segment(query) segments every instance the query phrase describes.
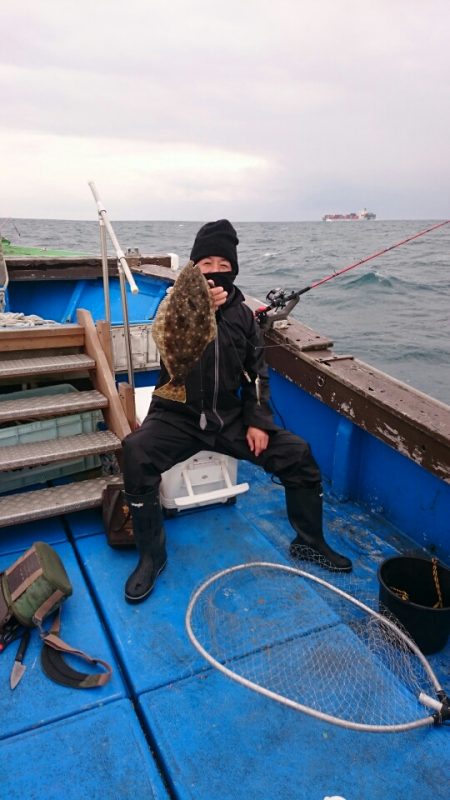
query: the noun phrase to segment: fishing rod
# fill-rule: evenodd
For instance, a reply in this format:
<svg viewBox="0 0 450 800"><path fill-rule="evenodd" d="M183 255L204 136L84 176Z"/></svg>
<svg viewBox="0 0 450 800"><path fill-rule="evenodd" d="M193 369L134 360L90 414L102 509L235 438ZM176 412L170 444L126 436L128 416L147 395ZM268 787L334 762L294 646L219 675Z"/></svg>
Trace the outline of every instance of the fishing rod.
<svg viewBox="0 0 450 800"><path fill-rule="evenodd" d="M255 315L261 328L268 331L276 321L285 320L299 301L301 296L307 292L327 282L332 279L399 247L432 231L444 226L450 223L450 219L436 224L431 227L421 231L375 253L328 275L297 291L288 292L287 290L280 288L270 290L266 297L270 304L262 307L255 311Z"/></svg>

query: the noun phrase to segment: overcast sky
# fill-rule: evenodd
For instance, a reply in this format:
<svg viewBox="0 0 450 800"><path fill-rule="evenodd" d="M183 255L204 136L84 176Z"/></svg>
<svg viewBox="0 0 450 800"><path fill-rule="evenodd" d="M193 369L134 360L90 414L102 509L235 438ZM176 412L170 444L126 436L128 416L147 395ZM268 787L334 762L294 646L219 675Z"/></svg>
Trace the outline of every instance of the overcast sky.
<svg viewBox="0 0 450 800"><path fill-rule="evenodd" d="M16 0L0 2L0 217L95 219L95 208L87 182L94 179L112 219L208 219L226 215L236 220L314 220L329 211L356 211L365 206L384 219L442 219L450 217L450 0L144 0Z"/></svg>

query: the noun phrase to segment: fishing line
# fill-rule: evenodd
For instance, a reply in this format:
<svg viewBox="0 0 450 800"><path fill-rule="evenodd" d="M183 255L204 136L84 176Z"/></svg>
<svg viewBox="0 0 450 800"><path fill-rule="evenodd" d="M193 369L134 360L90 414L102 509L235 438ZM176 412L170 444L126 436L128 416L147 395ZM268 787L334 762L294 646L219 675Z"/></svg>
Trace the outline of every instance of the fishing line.
<svg viewBox="0 0 450 800"><path fill-rule="evenodd" d="M278 319L286 319L289 312L296 304L302 295L326 282L376 258L450 223L450 218L407 237L352 264L346 266L318 280L298 291L294 291L287 295L283 290L278 289L270 291L265 299L271 300L270 305L262 307L254 312L262 330L270 328L272 323ZM281 347L281 344L268 345L264 344L256 345L247 338L247 342L255 351ZM288 312L282 310L289 306ZM269 317L271 310L273 314ZM280 310L277 315L277 309Z"/></svg>
<svg viewBox="0 0 450 800"><path fill-rule="evenodd" d="M303 293L319 286L326 282L367 262L399 247L430 232L446 225L450 223L450 220L445 220L400 241L369 256L360 260L355 263L345 267L315 282L301 290L299 294Z"/></svg>
<svg viewBox="0 0 450 800"><path fill-rule="evenodd" d="M271 290L266 297L269 302L268 306L263 306L255 311L255 316L262 330L269 330L275 321L286 320L293 309L300 299L301 295L327 282L332 279L399 247L430 232L449 224L450 220L445 220L419 232L407 237L396 243L374 253L358 261L328 275L297 291L287 292L280 288ZM267 348L280 345L266 345Z"/></svg>

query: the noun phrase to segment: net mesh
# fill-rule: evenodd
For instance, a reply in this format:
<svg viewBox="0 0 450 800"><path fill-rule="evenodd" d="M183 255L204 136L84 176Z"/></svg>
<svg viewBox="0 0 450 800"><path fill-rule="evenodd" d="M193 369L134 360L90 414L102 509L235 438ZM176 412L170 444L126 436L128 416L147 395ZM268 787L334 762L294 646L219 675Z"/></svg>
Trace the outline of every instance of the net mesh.
<svg viewBox="0 0 450 800"><path fill-rule="evenodd" d="M299 562L296 568L260 563L240 565L212 576L192 596L186 619L187 629L193 643L217 667L223 666L229 676L257 690L276 695L276 699L318 716L325 715L345 725L372 729L408 726L426 718L431 721L430 712L418 699L421 692L436 698L436 680L424 657L409 644L399 623L394 627L392 615L378 616L378 601L373 616L374 598L363 592L363 587L347 576L325 573L315 564ZM366 606L355 605L351 598Z"/></svg>

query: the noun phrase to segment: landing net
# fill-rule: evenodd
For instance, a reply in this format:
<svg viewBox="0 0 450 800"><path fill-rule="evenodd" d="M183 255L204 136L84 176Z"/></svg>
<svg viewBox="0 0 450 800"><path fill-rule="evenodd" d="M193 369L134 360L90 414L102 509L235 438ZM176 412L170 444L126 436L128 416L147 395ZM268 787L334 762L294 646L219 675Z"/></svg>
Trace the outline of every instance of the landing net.
<svg viewBox="0 0 450 800"><path fill-rule="evenodd" d="M212 575L193 593L186 614L186 628L191 642L209 663L235 681L274 700L323 720L351 729L379 732L401 731L443 722L448 716L448 701L429 663L415 644L396 622L345 591L309 571L276 563L255 562L235 566Z"/></svg>

